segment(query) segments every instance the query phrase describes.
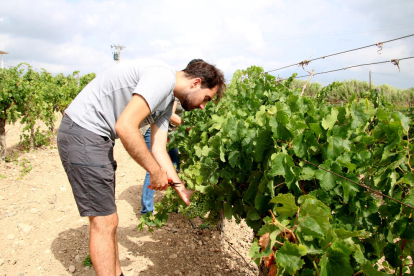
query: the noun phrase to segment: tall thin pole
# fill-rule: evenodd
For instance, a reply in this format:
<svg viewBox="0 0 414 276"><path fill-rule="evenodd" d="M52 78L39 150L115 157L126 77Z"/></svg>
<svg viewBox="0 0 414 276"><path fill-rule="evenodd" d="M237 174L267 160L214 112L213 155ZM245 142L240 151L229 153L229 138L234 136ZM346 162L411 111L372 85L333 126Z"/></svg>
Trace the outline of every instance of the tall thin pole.
<svg viewBox="0 0 414 276"><path fill-rule="evenodd" d="M121 62L120 61L120 55L121 51L120 47L116 48L118 49L118 58L117 63Z"/></svg>
<svg viewBox="0 0 414 276"><path fill-rule="evenodd" d="M9 53L4 51L0 51L1 58L0 61L0 68L3 69L3 54L9 54Z"/></svg>
<svg viewBox="0 0 414 276"><path fill-rule="evenodd" d="M118 64L120 61L121 54L121 50L122 50L127 47L123 46L117 45L111 45L111 48L116 48L117 50L117 55L118 55L116 60Z"/></svg>
<svg viewBox="0 0 414 276"><path fill-rule="evenodd" d="M369 88L371 91L371 69L369 72Z"/></svg>

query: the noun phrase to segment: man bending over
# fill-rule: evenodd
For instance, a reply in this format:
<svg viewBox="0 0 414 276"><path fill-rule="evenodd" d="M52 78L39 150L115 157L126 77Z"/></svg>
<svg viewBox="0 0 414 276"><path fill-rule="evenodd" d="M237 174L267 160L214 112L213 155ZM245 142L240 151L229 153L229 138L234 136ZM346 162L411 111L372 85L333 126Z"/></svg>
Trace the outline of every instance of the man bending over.
<svg viewBox="0 0 414 276"><path fill-rule="evenodd" d="M203 109L208 101L221 98L225 90L225 83L223 73L215 67L203 61L191 63L183 71L176 71L170 66L160 60L141 60L136 62L122 63L105 71L89 83L74 100L66 111L59 128L57 140L60 158L69 180L81 216L88 216L90 221L90 253L93 265L98 276L106 275L115 276L123 275L120 266L116 233L118 222L115 201L115 173L117 166L113 154L114 142L118 137L131 157L150 174L150 189L162 191L168 188L168 177L177 183L181 182L166 150L168 125L172 112L174 97L178 98L185 110L190 111L198 108ZM152 153L150 153L138 128L151 124L151 135ZM190 203L189 198L193 191L186 189L183 184L173 187L186 204Z"/></svg>

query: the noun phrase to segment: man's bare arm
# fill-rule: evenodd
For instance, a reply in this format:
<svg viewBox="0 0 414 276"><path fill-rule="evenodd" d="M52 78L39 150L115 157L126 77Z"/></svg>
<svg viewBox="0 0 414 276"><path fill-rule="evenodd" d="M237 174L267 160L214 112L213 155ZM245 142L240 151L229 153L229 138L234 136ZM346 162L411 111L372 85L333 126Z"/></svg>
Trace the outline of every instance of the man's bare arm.
<svg viewBox="0 0 414 276"><path fill-rule="evenodd" d="M176 126L178 126L182 123L184 122L183 119L176 114L173 114L170 119L170 122Z"/></svg>
<svg viewBox="0 0 414 276"><path fill-rule="evenodd" d="M127 151L135 161L143 167L150 175L152 188L156 190L165 190L168 186L167 176L166 172L157 162L149 151L141 134L139 131L139 125L150 113L150 109L144 98L140 95L134 94L134 95L116 122L115 129L122 143Z"/></svg>
<svg viewBox="0 0 414 276"><path fill-rule="evenodd" d="M175 113L177 105L178 104L177 101L174 101L172 115L170 118L170 122L176 126L178 126L182 123L184 122L181 117L176 114Z"/></svg>
<svg viewBox="0 0 414 276"><path fill-rule="evenodd" d="M168 178L172 179L174 183L181 183L181 181L177 174L176 170L167 151L167 132L160 129L154 124L151 127L151 150L154 157L160 166L166 170ZM189 198L194 191L185 188L184 184L174 187L177 192L184 202L188 205L190 204Z"/></svg>

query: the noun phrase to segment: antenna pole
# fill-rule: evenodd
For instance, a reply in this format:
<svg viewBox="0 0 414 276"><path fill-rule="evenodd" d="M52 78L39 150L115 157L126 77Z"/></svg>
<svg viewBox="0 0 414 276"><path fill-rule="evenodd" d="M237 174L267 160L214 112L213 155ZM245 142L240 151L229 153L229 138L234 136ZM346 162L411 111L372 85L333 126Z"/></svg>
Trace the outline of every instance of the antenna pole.
<svg viewBox="0 0 414 276"><path fill-rule="evenodd" d="M119 63L121 58L121 50L122 50L127 47L118 45L113 44L115 45L111 45L111 48L116 48L117 50L117 58L115 59L115 55L114 54L114 59L117 61L117 63Z"/></svg>

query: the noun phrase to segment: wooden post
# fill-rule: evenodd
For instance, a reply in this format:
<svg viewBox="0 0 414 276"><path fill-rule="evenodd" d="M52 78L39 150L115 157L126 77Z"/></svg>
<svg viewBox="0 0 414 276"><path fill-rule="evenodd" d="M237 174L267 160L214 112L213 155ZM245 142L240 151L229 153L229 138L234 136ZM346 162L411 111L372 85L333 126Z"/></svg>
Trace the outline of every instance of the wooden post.
<svg viewBox="0 0 414 276"><path fill-rule="evenodd" d="M371 91L371 69L369 72L369 88Z"/></svg>
<svg viewBox="0 0 414 276"><path fill-rule="evenodd" d="M300 96L302 97L307 86L307 85L313 76L315 72L314 73L314 68L310 74L310 77L309 78L303 87L302 92Z"/></svg>

